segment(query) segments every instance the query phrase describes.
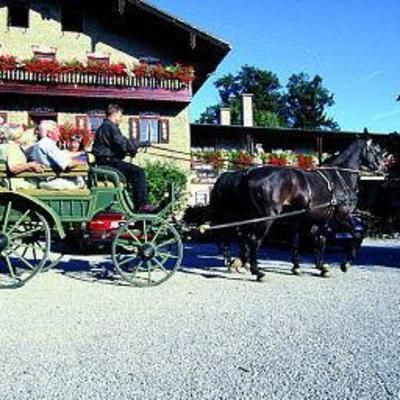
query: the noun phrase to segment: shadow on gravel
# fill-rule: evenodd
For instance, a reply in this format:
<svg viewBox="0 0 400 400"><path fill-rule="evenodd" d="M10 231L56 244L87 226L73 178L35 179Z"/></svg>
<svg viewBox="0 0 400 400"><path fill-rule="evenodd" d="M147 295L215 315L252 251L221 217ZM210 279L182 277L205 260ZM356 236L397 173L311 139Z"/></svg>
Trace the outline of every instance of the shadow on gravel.
<svg viewBox="0 0 400 400"><path fill-rule="evenodd" d="M222 257L217 246L212 243L201 243L199 244L189 244L185 246L184 258L180 272L185 274L201 276L208 279L222 279L238 281L253 281L251 275L247 272L240 274L229 274L224 266ZM130 286L113 275L111 261L96 255L95 260L87 256L83 259L78 256L74 256L57 265L54 269L67 277L87 282L94 283L110 284L120 286ZM354 266L360 268L386 267L393 268L400 268L400 248L387 245L364 245L361 250ZM263 247L260 253L260 261L277 262L276 266L261 266L265 272L288 276L292 276L290 258L290 252L280 246L271 245ZM319 271L310 271L309 267L314 265L312 254L304 252L300 263L309 269L304 271L304 275L319 277ZM326 262L331 265L339 265L342 259L339 253L330 252L326 256ZM232 247L232 256L237 257L239 253L237 246Z"/></svg>
<svg viewBox="0 0 400 400"><path fill-rule="evenodd" d="M75 258L75 256L65 261L60 262L53 270L67 277L78 280L90 283L98 283L119 286L130 287L129 284L121 280L113 274L112 264L105 257L103 261L95 261Z"/></svg>

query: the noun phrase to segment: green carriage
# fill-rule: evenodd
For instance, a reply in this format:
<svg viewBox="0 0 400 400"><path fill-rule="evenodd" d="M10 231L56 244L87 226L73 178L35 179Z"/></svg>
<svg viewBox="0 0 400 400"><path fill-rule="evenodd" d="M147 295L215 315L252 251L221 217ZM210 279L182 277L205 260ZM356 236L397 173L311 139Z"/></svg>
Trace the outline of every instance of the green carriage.
<svg viewBox="0 0 400 400"><path fill-rule="evenodd" d="M122 175L110 168L82 167L71 172L58 174L60 178L84 177L87 183L87 188L66 191L35 189L11 191L10 178L5 165L0 165L0 176L2 183L0 190L0 288L14 288L22 286L44 268L49 268L52 247L66 240L74 242L74 234L84 232L89 239L93 239L95 246L99 243L108 243L110 260L118 277L132 285L142 287L158 285L170 278L179 267L183 257L183 245L179 234L170 220L175 206L175 196L173 188L162 210L156 215L137 214ZM56 176L52 170L46 170L43 174L25 173L18 176L22 178L50 178Z"/></svg>

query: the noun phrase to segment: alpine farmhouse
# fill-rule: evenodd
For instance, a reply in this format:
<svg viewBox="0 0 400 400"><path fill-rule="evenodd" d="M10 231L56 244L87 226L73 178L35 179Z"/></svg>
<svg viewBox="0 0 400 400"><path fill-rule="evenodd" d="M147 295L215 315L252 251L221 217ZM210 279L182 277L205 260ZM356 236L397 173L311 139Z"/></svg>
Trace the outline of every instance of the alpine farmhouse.
<svg viewBox="0 0 400 400"><path fill-rule="evenodd" d="M192 98L231 49L228 44L144 1L132 0L64 0L0 0L0 118L4 121L29 125L37 124L44 119L52 119L63 125L71 125L94 132L104 117L105 106L111 102L119 103L126 111L122 129L124 133L139 140L147 140L177 151L190 152L190 131L189 108ZM149 154L156 155L158 150L152 149Z"/></svg>

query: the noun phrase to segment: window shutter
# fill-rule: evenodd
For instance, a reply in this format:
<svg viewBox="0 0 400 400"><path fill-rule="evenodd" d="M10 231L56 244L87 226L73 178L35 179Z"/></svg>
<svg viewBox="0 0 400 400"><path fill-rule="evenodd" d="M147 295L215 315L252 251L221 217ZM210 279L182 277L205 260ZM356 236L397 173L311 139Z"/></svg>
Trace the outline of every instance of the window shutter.
<svg viewBox="0 0 400 400"><path fill-rule="evenodd" d="M139 141L139 133L140 131L139 118L135 117L131 117L130 119L129 117L129 132L130 138L135 140L138 141Z"/></svg>
<svg viewBox="0 0 400 400"><path fill-rule="evenodd" d="M168 144L169 142L169 120L165 119L160 119L159 122L159 139L160 143Z"/></svg>
<svg viewBox="0 0 400 400"><path fill-rule="evenodd" d="M82 129L88 130L88 117L86 116L76 116L75 120L75 124L77 128Z"/></svg>
<svg viewBox="0 0 400 400"><path fill-rule="evenodd" d="M0 125L8 122L8 114L4 112L1 112L0 115Z"/></svg>

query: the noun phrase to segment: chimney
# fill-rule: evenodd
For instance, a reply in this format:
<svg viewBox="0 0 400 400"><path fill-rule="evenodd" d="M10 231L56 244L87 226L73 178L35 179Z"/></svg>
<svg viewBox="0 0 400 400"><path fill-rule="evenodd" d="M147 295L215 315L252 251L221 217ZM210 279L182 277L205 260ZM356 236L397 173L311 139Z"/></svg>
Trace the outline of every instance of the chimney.
<svg viewBox="0 0 400 400"><path fill-rule="evenodd" d="M242 97L242 122L244 127L254 127L254 120L253 99L253 94L243 94Z"/></svg>
<svg viewBox="0 0 400 400"><path fill-rule="evenodd" d="M226 126L230 126L231 124L231 113L230 108L226 107L221 107L220 110L220 125Z"/></svg>

